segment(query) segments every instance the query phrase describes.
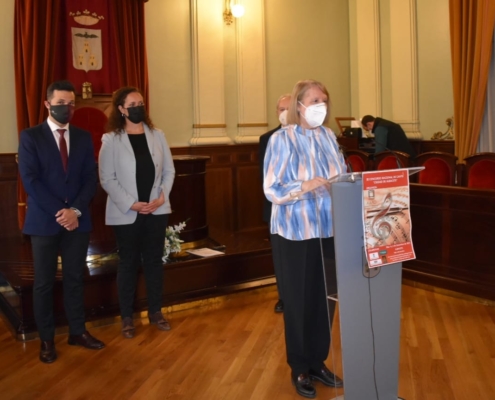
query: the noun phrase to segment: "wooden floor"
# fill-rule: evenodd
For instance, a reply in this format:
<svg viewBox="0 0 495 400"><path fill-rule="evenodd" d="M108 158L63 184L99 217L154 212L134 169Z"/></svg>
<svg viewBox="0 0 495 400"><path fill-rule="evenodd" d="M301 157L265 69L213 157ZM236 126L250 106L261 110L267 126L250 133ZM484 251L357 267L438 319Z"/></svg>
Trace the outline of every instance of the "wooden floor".
<svg viewBox="0 0 495 400"><path fill-rule="evenodd" d="M300 399L290 382L289 369L286 363L282 316L272 313L277 292L271 287L215 299L201 303L201 307L170 313L169 318L173 327L170 332L161 332L148 324L146 319L137 320L137 336L131 340L121 339L119 322L91 329L92 333L108 345L103 351L93 351L66 345L66 335L57 335L56 342L59 358L54 364L46 365L38 361L39 342L36 340L24 343L14 341L4 322L0 321L0 399L9 399L215 399ZM407 400L495 400L495 307L403 285L399 395ZM330 399L343 393L316 383L317 399ZM334 326L334 346L338 347L338 322ZM335 367L336 372L341 373L341 368Z"/></svg>

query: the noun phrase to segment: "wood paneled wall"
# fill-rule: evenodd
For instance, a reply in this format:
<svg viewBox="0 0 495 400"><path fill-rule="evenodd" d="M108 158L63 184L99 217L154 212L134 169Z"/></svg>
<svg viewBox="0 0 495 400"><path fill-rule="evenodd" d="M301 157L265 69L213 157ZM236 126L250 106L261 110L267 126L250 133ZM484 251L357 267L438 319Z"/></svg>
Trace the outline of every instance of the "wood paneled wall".
<svg viewBox="0 0 495 400"><path fill-rule="evenodd" d="M173 155L185 154L209 156L210 158L206 165L206 191L207 221L210 228L224 231L243 232L259 229L266 229L266 225L262 220L262 206L264 197L259 169L258 152L258 144L242 144L238 145L204 146L177 148L172 149Z"/></svg>
<svg viewBox="0 0 495 400"><path fill-rule="evenodd" d="M262 220L262 208L263 194L258 162L258 144L246 144L244 145L230 145L172 148L173 155L201 155L210 157L206 164L206 192L207 222L210 228L217 230L225 230L235 232L245 232L258 229L266 229L266 225ZM20 234L17 224L17 171L16 154L0 154L0 238Z"/></svg>
<svg viewBox="0 0 495 400"><path fill-rule="evenodd" d="M20 235L20 230L18 229L17 214L17 171L16 154L10 153L0 154L0 239L6 237Z"/></svg>
<svg viewBox="0 0 495 400"><path fill-rule="evenodd" d="M461 187L411 184L411 213L413 241L417 259L403 264L405 278L442 288L492 300L495 300L495 222L495 190L472 189Z"/></svg>
<svg viewBox="0 0 495 400"><path fill-rule="evenodd" d="M495 191L442 186L411 184L411 211L413 223L413 237L417 260L404 263L404 277L427 284L495 300L495 245ZM263 195L259 173L257 144L172 148L173 155L187 154L209 156L206 166L206 198L207 220L210 230L226 232L248 232L267 228L262 219L262 207ZM18 234L16 201L17 167L14 154L2 154L0 158L0 238Z"/></svg>

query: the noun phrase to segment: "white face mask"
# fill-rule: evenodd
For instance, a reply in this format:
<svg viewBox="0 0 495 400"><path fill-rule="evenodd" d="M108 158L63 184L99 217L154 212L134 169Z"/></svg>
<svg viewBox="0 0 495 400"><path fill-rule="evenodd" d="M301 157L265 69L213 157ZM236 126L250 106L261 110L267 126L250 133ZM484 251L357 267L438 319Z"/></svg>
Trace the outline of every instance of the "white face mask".
<svg viewBox="0 0 495 400"><path fill-rule="evenodd" d="M283 127L287 125L287 120L288 110L285 110L281 112L278 118L282 126Z"/></svg>
<svg viewBox="0 0 495 400"><path fill-rule="evenodd" d="M306 109L304 115L301 114L305 119L307 123L311 128L315 128L322 125L322 124L325 119L327 112L327 106L325 103L321 103L308 106L308 107L304 106L300 101L299 103Z"/></svg>

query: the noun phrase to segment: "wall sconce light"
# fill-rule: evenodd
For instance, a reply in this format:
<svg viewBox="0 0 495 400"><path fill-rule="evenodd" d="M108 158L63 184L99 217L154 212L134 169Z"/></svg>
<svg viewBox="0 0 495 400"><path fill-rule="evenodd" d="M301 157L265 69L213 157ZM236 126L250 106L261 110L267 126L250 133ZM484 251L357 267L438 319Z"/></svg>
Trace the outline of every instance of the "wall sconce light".
<svg viewBox="0 0 495 400"><path fill-rule="evenodd" d="M232 24L233 20L234 17L239 18L243 16L245 11L244 6L240 4L231 4L236 0L225 0L225 9L223 15L225 23L228 25Z"/></svg>

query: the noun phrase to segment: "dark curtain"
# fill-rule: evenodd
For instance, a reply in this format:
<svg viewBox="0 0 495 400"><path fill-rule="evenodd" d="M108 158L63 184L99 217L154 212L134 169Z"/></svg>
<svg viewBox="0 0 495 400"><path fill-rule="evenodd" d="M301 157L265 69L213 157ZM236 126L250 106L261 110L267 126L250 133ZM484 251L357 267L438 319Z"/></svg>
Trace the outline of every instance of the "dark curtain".
<svg viewBox="0 0 495 400"><path fill-rule="evenodd" d="M15 0L14 27L14 48L16 103L17 125L18 133L25 128L39 124L46 118L45 108L43 104L47 87L53 79L55 56L55 45L57 37L60 5L60 0ZM18 218L19 228L23 227L26 209L26 194L18 175Z"/></svg>
<svg viewBox="0 0 495 400"><path fill-rule="evenodd" d="M17 123L18 133L25 128L41 123L47 115L43 102L46 96L47 86L56 79L64 79L57 74L64 69L54 63L67 59L60 55L61 18L66 18L61 13L64 8L61 0L15 0L14 46ZM147 0L107 0L109 4L111 23L117 61L116 66L120 86L132 85L142 89L146 103L148 103L148 83L147 58L145 40L145 27L144 4ZM18 176L18 218L19 228L22 229L24 223L26 207L26 193Z"/></svg>
<svg viewBox="0 0 495 400"><path fill-rule="evenodd" d="M146 104L149 102L148 85L148 72L145 33L145 13L144 6L145 0L113 0L110 4L110 12L111 24L116 45L117 58L119 61L117 64L117 70L121 86L134 86L139 88L143 93Z"/></svg>

